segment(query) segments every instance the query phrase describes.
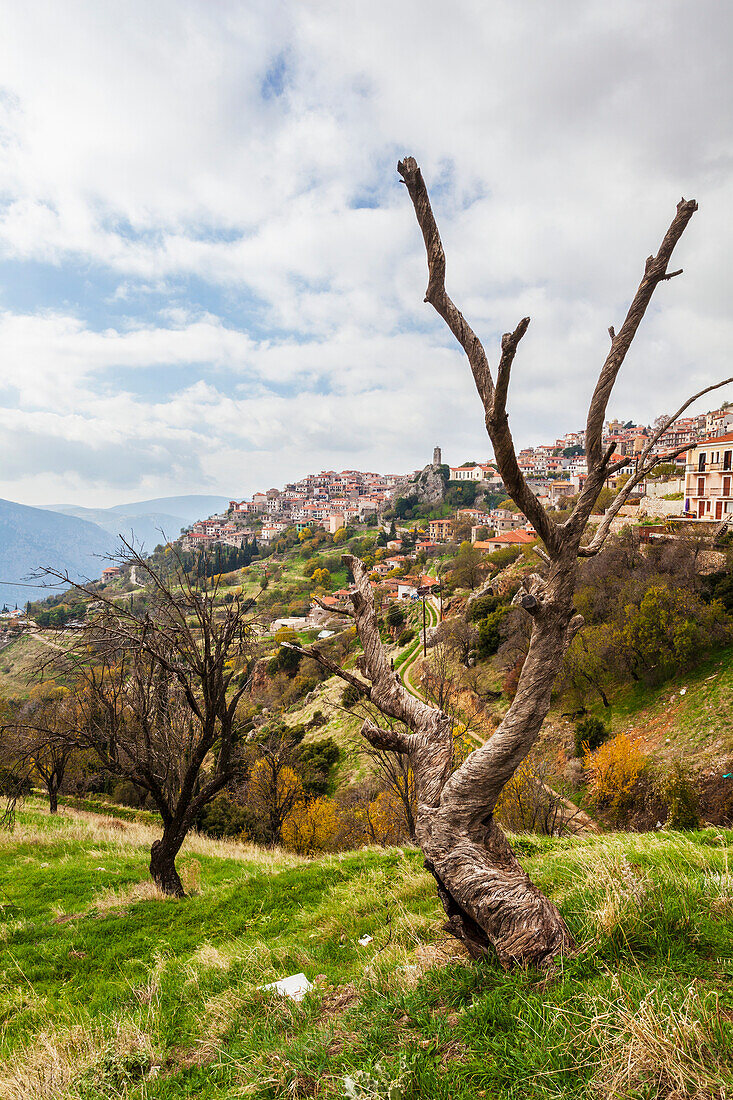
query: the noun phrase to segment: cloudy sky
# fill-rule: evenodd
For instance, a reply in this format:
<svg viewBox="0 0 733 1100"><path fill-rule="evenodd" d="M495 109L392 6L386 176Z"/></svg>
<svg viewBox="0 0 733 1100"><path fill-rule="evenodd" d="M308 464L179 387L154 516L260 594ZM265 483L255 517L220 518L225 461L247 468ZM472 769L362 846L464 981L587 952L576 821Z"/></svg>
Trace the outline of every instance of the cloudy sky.
<svg viewBox="0 0 733 1100"><path fill-rule="evenodd" d="M557 0L372 0L368 3L256 0L1 1L0 16L0 496L26 503L112 504L174 493L217 492L239 496L322 467L406 470L424 465L439 442L449 462L490 453L467 365L423 297L426 278L422 243L395 161L407 152L417 157L429 185L448 256L448 288L484 339L493 364L501 334L527 313L533 320L517 358L509 407L517 443L541 442L581 425L595 375L608 349L608 324L619 324L648 254L656 250L681 194L701 203L675 257L686 274L661 288L628 360L610 412L649 421L710 381L731 374L732 137L729 68L733 8L719 0Z"/></svg>

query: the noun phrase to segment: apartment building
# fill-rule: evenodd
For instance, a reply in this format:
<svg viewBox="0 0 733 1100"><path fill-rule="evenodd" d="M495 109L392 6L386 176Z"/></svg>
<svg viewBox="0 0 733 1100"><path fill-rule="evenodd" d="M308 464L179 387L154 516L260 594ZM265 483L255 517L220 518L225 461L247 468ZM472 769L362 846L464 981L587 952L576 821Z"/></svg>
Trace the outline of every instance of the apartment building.
<svg viewBox="0 0 733 1100"><path fill-rule="evenodd" d="M699 519L722 519L733 513L733 432L701 441L687 453L684 511Z"/></svg>
<svg viewBox="0 0 733 1100"><path fill-rule="evenodd" d="M452 536L453 526L453 518L439 519L431 520L429 524L429 535L431 540L441 542L450 540Z"/></svg>

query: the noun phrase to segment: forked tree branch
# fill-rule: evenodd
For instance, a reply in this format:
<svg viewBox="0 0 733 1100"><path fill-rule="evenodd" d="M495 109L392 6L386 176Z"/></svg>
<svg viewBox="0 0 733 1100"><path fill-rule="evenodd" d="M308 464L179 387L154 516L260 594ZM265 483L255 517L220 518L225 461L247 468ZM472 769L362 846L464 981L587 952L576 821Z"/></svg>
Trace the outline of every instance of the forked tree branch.
<svg viewBox="0 0 733 1100"><path fill-rule="evenodd" d="M435 803L450 772L452 760L452 723L447 715L409 693L392 667L382 644L368 572L362 562L352 555L345 555L343 560L352 573L356 587L350 596L357 632L363 647L361 666L368 682L364 682L351 672L341 668L317 647L282 643L314 659L328 670L356 688L386 716L402 722L411 732L411 736L394 731L383 731L369 721L363 731L365 736L375 747L390 748L410 754L423 802Z"/></svg>
<svg viewBox="0 0 733 1100"><path fill-rule="evenodd" d="M667 417L664 421L655 431L641 453L641 461L645 460L661 437L679 418L691 404L706 394L733 382L733 376L722 381L709 385L687 399L673 415ZM681 448L680 453L689 448ZM656 465L662 460L658 459Z"/></svg>
<svg viewBox="0 0 733 1100"><path fill-rule="evenodd" d="M510 370L518 345L529 325L529 318L524 318L513 333L505 334L502 340L502 352L496 389L483 345L447 293L445 287L445 255L422 174L414 158L407 157L398 163L398 170L408 190L425 243L429 275L425 301L432 305L444 320L467 355L477 389L484 408L487 430L494 446L495 460L510 495L530 521L552 556L556 556L559 549L556 526L527 484L519 468L505 409Z"/></svg>
<svg viewBox="0 0 733 1100"><path fill-rule="evenodd" d="M667 267L674 249L692 216L698 208L697 201L683 199L678 203L676 215L665 235L657 255L648 257L642 279L618 334L612 328L608 331L612 335L611 348L601 371L590 405L587 419L585 444L589 473L599 466L602 460L601 447L602 430L608 401L620 369L657 286L661 282L681 274L681 270L667 274Z"/></svg>

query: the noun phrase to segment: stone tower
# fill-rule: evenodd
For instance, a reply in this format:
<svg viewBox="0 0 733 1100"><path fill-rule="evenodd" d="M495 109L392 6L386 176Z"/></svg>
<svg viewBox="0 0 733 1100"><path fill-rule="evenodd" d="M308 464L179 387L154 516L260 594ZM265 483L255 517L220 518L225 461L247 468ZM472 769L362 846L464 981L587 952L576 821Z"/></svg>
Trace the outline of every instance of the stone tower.
<svg viewBox="0 0 733 1100"><path fill-rule="evenodd" d="M433 454L433 465L442 465L442 454L440 446L435 446Z"/></svg>

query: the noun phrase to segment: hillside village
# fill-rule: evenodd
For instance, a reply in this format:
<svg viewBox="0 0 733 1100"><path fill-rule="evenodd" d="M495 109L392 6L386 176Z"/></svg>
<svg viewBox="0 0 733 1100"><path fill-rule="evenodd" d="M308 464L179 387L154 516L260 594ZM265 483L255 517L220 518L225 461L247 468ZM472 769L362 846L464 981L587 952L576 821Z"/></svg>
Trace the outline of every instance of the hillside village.
<svg viewBox="0 0 733 1100"><path fill-rule="evenodd" d="M377 522L399 501L409 494L420 471L405 475L343 470L310 474L297 481L254 493L250 500L232 500L227 513L198 520L180 539L181 549L189 551L223 545L238 547L255 540L259 546L270 547L291 527L297 531L323 529L332 534L344 527ZM733 512L733 495L730 456L724 445L732 442L733 413L727 405L707 413L681 419L660 437L650 452L660 457L671 456L672 469L662 477L642 482L623 510L616 527L632 518L673 517L723 519ZM588 473L584 451L584 431L570 432L551 443L524 448L517 461L528 483L546 508L557 509L581 491ZM535 534L527 519L513 507L457 508L451 516L429 516L428 538L418 543L419 549L431 549L432 544L450 541L456 527L471 520L471 539L479 549L491 552L499 546L527 541L510 533L524 530L530 537ZM629 459L606 484L614 490L635 470L634 462L651 436L653 428L613 419L604 424L603 447L614 447L611 461L617 465L625 458ZM503 483L492 462L465 462L459 465L443 465L441 448L435 447L431 468L442 471L445 485L472 485L490 497L503 494ZM706 443L711 453L701 462Z"/></svg>

